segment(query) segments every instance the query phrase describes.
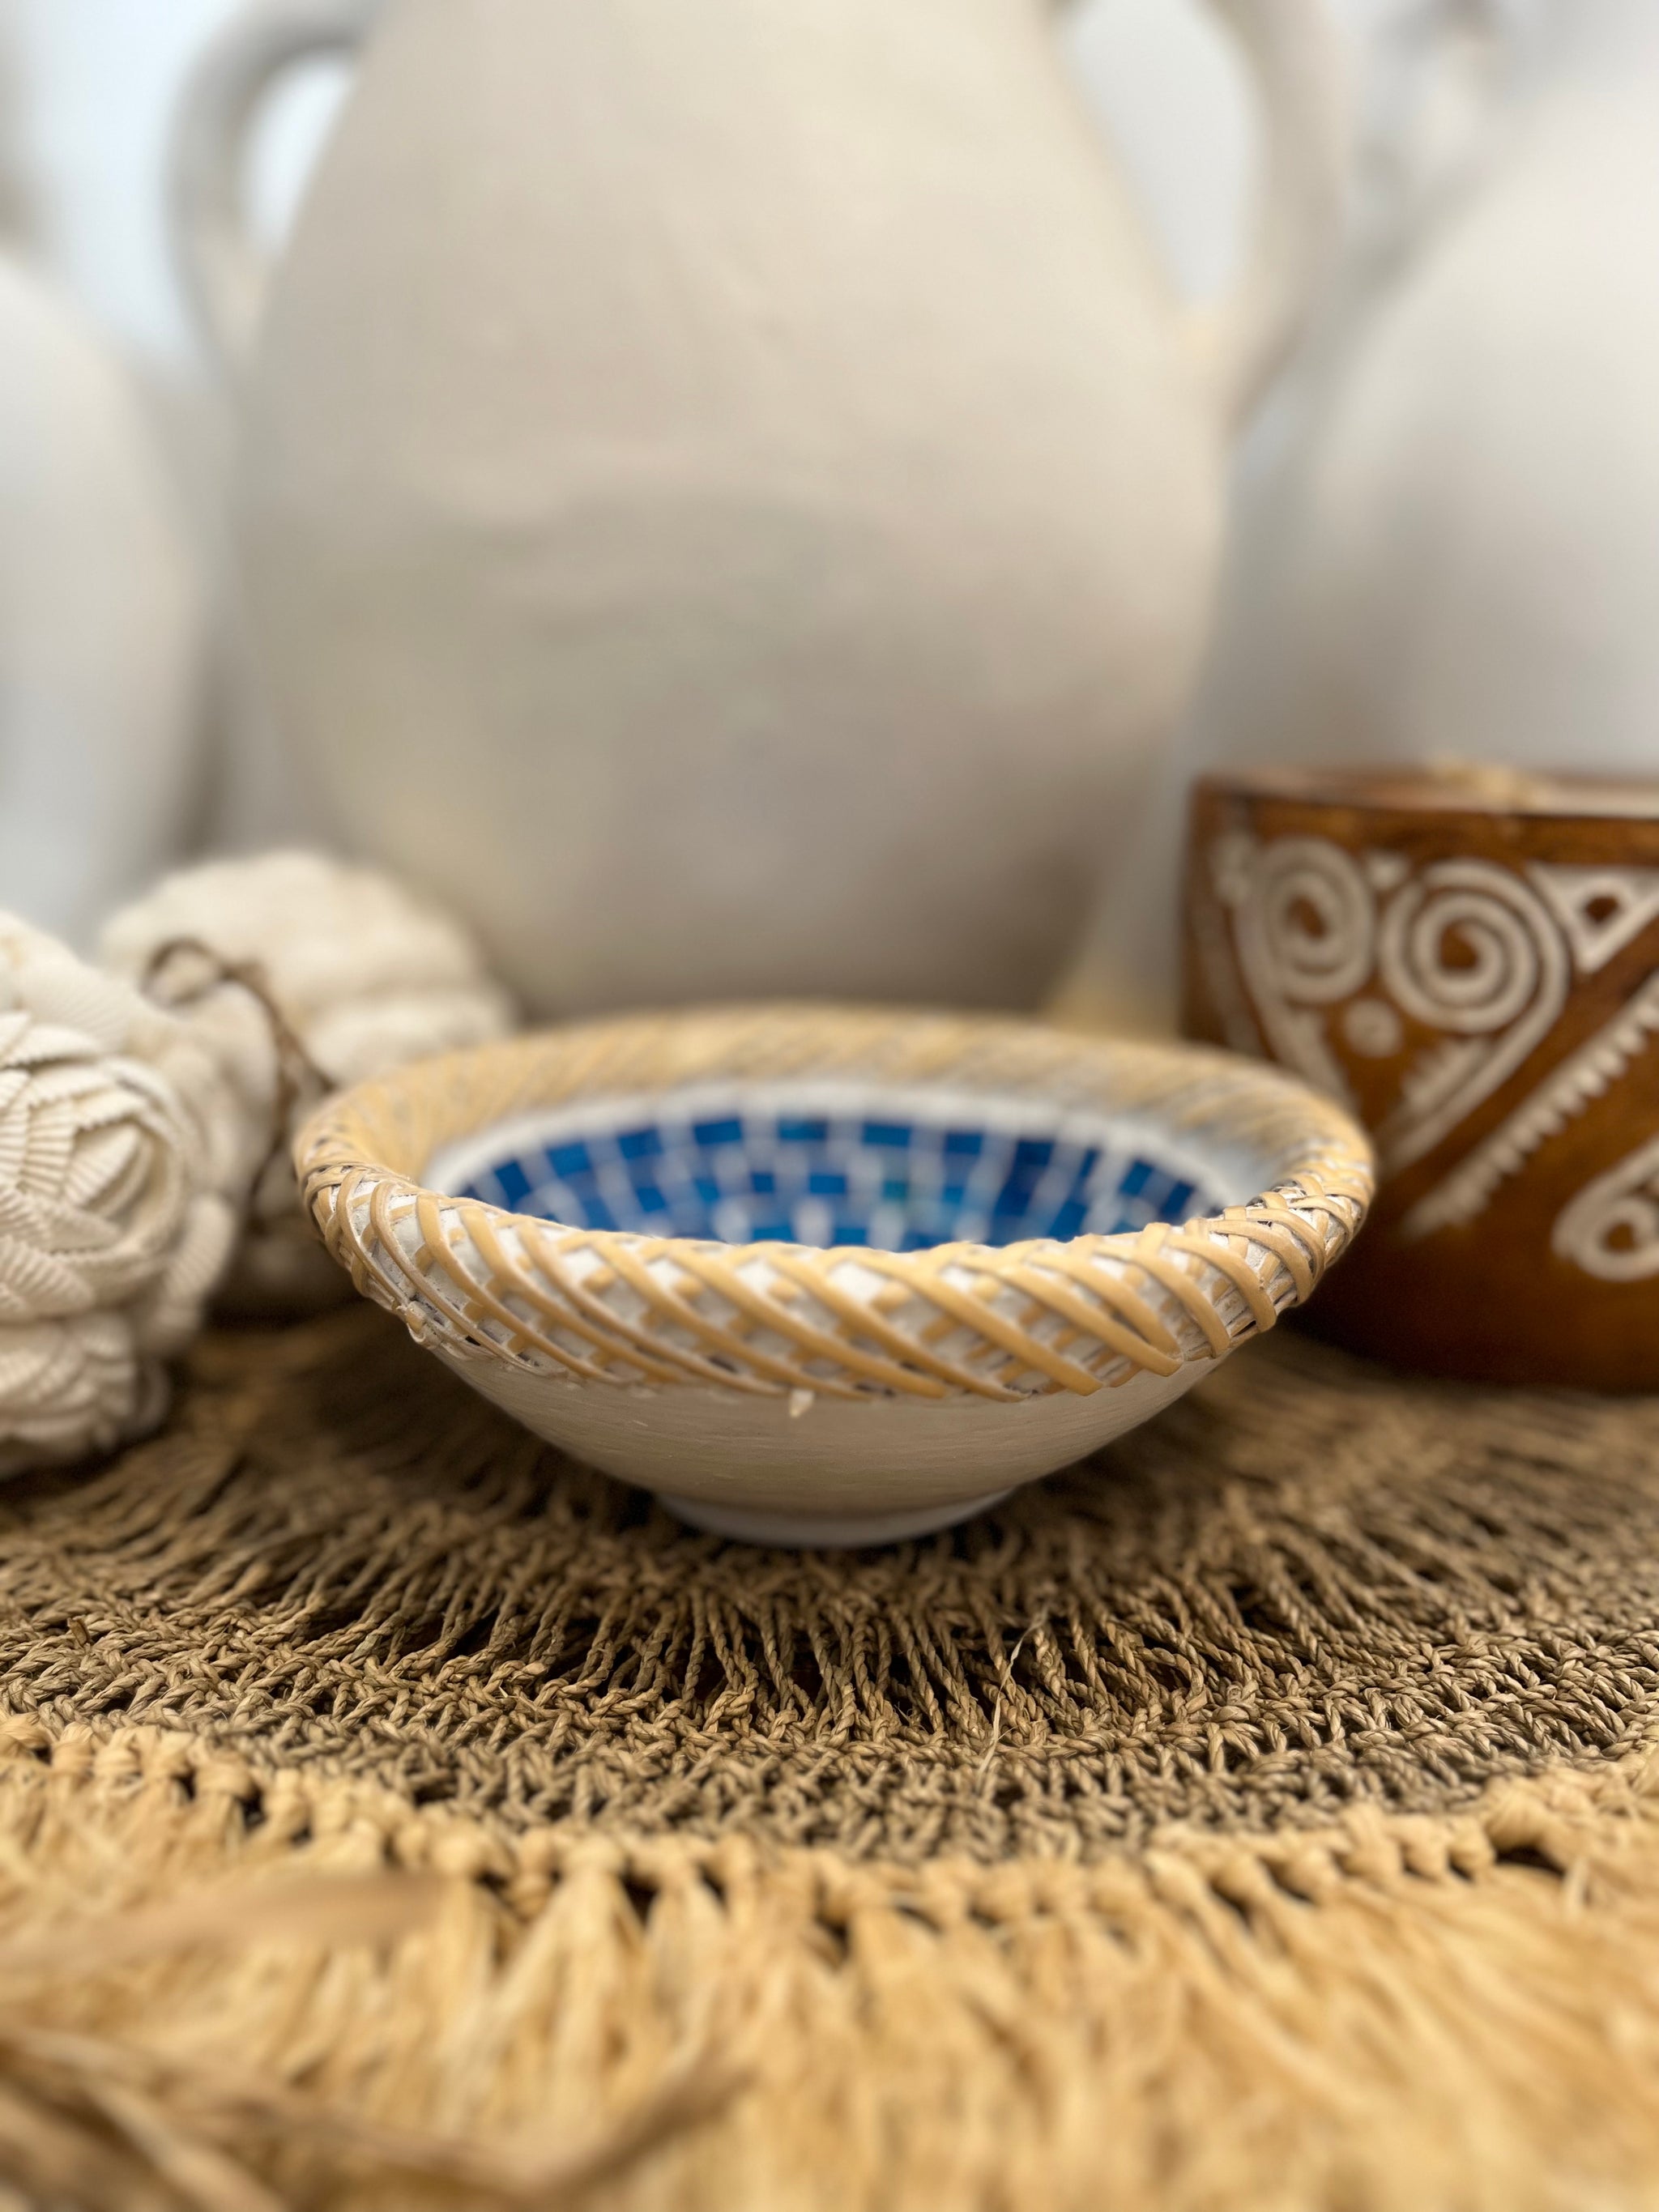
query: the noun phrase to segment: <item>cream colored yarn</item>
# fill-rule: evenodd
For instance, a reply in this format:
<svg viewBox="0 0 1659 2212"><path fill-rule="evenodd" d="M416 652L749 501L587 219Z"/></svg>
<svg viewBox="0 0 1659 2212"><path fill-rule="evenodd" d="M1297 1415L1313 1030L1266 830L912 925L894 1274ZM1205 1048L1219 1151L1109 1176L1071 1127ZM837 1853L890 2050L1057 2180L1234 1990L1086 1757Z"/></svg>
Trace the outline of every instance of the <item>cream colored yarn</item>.
<svg viewBox="0 0 1659 2212"><path fill-rule="evenodd" d="M469 938L448 918L379 872L307 852L293 851L206 863L177 872L107 921L99 947L106 966L137 983L175 946L155 986L173 1003L179 1019L217 1064L226 1091L225 1112L244 1188L258 1180L233 1285L240 1303L299 1310L332 1301L343 1285L302 1218L285 1141L272 1156L286 1109L314 1106L321 1088L382 1073L414 1058L495 1039L512 1027L511 1008ZM246 985L222 979L223 966L246 968L257 976L317 1073L302 1098L284 1099L282 1058L270 1011Z"/></svg>
<svg viewBox="0 0 1659 2212"><path fill-rule="evenodd" d="M220 1178L232 1164L216 1133L223 1103L212 1064L180 1025L118 980L96 973L52 939L9 916L0 916L0 1474L105 1449L154 1425L167 1400L162 1360L193 1335L234 1243L236 1209Z"/></svg>

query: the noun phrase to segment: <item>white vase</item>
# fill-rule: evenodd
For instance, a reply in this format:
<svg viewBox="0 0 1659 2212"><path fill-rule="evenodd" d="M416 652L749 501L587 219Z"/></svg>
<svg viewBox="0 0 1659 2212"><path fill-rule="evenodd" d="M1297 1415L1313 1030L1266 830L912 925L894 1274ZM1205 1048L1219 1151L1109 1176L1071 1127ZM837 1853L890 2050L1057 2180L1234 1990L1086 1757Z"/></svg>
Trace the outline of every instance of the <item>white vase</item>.
<svg viewBox="0 0 1659 2212"><path fill-rule="evenodd" d="M1526 766L1659 770L1659 9L1651 0L1560 0L1537 85L1517 101L1482 168L1433 225L1357 329L1276 500L1271 585L1237 638L1237 710L1216 716L1231 756L1401 759L1446 755Z"/></svg>
<svg viewBox="0 0 1659 2212"><path fill-rule="evenodd" d="M1205 319L1178 309L1065 74L1040 0L261 0L208 58L184 112L174 195L186 271L210 330L247 368L243 499L253 612L282 722L348 843L424 881L475 923L502 972L535 1010L783 992L1031 1004L1061 967L1151 755L1179 710L1206 632L1230 430L1287 343L1330 234L1343 162L1333 46L1320 0L1226 0L1263 92L1269 146L1255 241L1237 300ZM296 55L358 39L372 23L356 87L270 290L237 209L243 137L265 85Z"/></svg>
<svg viewBox="0 0 1659 2212"><path fill-rule="evenodd" d="M139 398L120 365L59 298L15 260L0 254L0 902L57 934L83 943L110 906L135 893L180 851L195 801L205 620L201 579L171 483Z"/></svg>
<svg viewBox="0 0 1659 2212"><path fill-rule="evenodd" d="M1462 35L1449 52L1424 53L1420 85L1373 154L1394 200L1351 253L1340 299L1243 475L1223 613L1198 708L1138 824L1137 858L1104 906L1079 995L1152 1029L1173 1018L1177 867L1186 783L1203 767L1289 763L1368 764L1445 759L1522 769L1659 774L1659 6L1652 0L1489 0L1486 95L1465 97L1481 69ZM1452 9L1417 9L1422 30L1455 29ZM1451 110L1456 128L1424 125Z"/></svg>

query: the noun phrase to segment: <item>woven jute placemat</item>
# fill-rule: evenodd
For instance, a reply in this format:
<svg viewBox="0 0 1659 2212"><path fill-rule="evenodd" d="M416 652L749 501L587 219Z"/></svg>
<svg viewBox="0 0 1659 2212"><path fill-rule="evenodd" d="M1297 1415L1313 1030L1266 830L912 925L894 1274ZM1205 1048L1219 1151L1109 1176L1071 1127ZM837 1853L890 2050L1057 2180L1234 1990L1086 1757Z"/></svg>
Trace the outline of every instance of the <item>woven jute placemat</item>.
<svg viewBox="0 0 1659 2212"><path fill-rule="evenodd" d="M100 1470L12 1483L0 1504L0 2204L143 2208L536 2203L672 2212L1600 2212L1659 2203L1659 1408L1409 1383L1284 1334L1238 1356L1179 1407L1092 1462L950 1535L857 1557L757 1553L699 1536L505 1424L366 1309L295 1329L206 1339L164 1434Z"/></svg>

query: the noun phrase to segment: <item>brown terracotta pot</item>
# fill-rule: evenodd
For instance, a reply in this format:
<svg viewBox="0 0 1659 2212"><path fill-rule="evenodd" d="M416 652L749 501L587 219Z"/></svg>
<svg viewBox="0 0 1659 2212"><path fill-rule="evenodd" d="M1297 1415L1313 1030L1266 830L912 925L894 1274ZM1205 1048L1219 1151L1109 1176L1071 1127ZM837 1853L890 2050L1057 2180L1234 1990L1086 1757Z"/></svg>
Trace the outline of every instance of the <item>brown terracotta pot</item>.
<svg viewBox="0 0 1659 2212"><path fill-rule="evenodd" d="M1659 787L1475 771L1440 775L1262 771L1203 780L1193 798L1185 902L1184 1021L1188 1035L1277 1060L1349 1103L1375 1134L1383 1179L1370 1227L1323 1291L1310 1325L1354 1348L1447 1375L1623 1389L1659 1388Z"/></svg>

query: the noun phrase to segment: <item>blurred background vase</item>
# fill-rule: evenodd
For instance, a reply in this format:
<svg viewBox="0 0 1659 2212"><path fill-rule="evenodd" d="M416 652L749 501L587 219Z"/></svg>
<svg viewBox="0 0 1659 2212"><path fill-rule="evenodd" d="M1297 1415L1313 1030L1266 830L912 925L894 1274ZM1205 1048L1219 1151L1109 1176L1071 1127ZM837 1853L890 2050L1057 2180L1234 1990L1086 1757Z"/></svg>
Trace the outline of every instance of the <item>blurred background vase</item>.
<svg viewBox="0 0 1659 2212"><path fill-rule="evenodd" d="M1277 522L1233 674L1241 680L1226 736L1237 753L1403 760L1445 754L1532 767L1659 767L1659 9L1651 0L1558 0L1534 24L1513 30L1512 90L1468 165L1373 301L1279 490Z"/></svg>
<svg viewBox="0 0 1659 2212"><path fill-rule="evenodd" d="M1178 307L1057 53L1039 0L260 0L209 52L185 106L174 168L180 253L200 313L245 387L240 506L253 621L278 718L345 844L422 880L473 921L501 970L535 1011L786 991L1031 1005L1061 969L1153 752L1180 711L1207 628L1230 432L1291 337L1333 229L1343 161L1332 35L1320 0L1228 0L1267 117L1261 204L1237 296L1201 318ZM245 145L267 88L298 58L366 39L357 84L270 281L241 215Z"/></svg>
<svg viewBox="0 0 1659 2212"><path fill-rule="evenodd" d="M1438 0L1398 16L1394 97L1372 120L1369 226L1351 244L1345 281L1242 470L1224 611L1197 708L1140 827L1136 864L1106 903L1090 963L1092 999L1161 1026L1173 1004L1170 899L1187 786L1194 769L1276 763L1341 765L1455 760L1526 769L1659 774L1659 6L1652 0Z"/></svg>
<svg viewBox="0 0 1659 2212"><path fill-rule="evenodd" d="M0 250L0 897L51 930L84 941L108 907L139 890L184 847L195 804L206 617L198 562L143 404L125 369L64 300L20 262Z"/></svg>

